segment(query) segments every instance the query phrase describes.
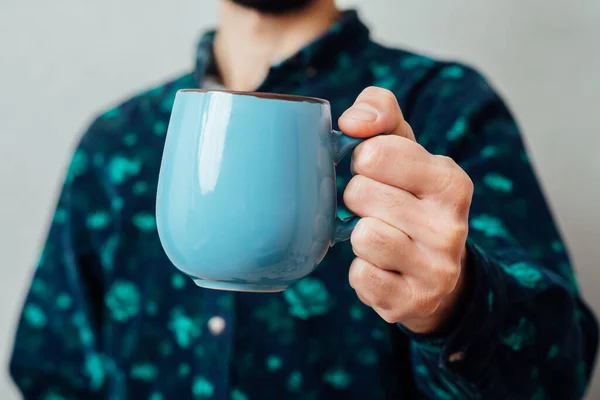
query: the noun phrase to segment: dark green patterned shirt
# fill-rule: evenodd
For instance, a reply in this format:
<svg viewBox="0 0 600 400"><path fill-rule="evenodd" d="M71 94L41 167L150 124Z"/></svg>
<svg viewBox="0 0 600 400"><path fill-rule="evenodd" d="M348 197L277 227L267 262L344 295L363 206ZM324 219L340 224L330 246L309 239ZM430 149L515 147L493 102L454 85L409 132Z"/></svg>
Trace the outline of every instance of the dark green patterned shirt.
<svg viewBox="0 0 600 400"><path fill-rule="evenodd" d="M595 319L581 298L570 262L530 164L516 123L501 99L480 74L461 64L439 61L374 43L355 12L349 11L323 36L272 69L258 91L315 96L330 100L334 117L338 117L367 85L391 89L419 140L432 153L450 155L468 172L475 184L468 243L472 280L469 303L451 330L435 337L414 335L399 326L388 324L360 302L348 283L348 270L354 254L348 242L332 248L318 270L282 294L233 293L200 289L170 264L157 237L154 213L157 179L169 116L177 90L202 86L206 76L215 74L212 52L213 33L205 34L199 46L195 71L139 95L100 115L89 127L73 155L47 239L23 309L10 366L13 377L26 399L143 399L148 400L211 399L357 399L576 399L584 394L596 353L598 331ZM345 213L341 194L350 177L348 158L337 168L340 212Z"/></svg>

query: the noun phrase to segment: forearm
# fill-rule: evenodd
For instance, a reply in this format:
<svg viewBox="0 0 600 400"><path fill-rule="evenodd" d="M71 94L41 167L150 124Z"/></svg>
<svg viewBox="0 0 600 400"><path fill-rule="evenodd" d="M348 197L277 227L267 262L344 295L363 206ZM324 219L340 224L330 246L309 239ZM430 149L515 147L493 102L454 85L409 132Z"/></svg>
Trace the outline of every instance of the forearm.
<svg viewBox="0 0 600 400"><path fill-rule="evenodd" d="M562 399L580 399L586 387L596 350L597 329L592 315L580 299L568 288L568 284L555 275L524 259L519 261L517 251L503 259L483 251L475 246L470 246L471 266L475 276L473 297L457 327L445 337L413 337L412 352L415 375L420 391L432 398L471 398L494 399L519 398Z"/></svg>

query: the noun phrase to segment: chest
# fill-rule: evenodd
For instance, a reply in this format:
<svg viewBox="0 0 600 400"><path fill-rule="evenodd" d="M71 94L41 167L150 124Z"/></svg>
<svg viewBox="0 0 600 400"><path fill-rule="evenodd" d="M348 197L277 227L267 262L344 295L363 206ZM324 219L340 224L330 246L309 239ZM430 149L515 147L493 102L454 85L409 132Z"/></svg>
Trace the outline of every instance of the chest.
<svg viewBox="0 0 600 400"><path fill-rule="evenodd" d="M276 376L282 390L302 393L302 387L312 380L313 386L344 393L364 379L379 381L390 363L403 363L407 359L398 355L397 331L360 302L348 282L348 270L354 256L349 243L342 243L332 248L315 272L284 292L272 294L232 293L201 289L171 265L160 244L154 218L155 196L162 149L161 138L162 131L153 125L152 131L140 132L139 137L152 136L130 153L124 153L112 160L112 172L121 176L122 183L113 190L114 198L121 202L116 234L102 246L102 264L105 274L103 349L114 360L125 387L121 390L152 391L159 385L162 391L202 390L202 382L206 383L205 390L226 391L233 384L252 386L249 382L258 379L270 380ZM350 177L350 161L348 157L338 165L337 172L339 213L344 213L342 192ZM332 104L335 112L341 113L344 102L339 97ZM154 125L166 130L166 121ZM158 381L154 378L159 374L169 378Z"/></svg>

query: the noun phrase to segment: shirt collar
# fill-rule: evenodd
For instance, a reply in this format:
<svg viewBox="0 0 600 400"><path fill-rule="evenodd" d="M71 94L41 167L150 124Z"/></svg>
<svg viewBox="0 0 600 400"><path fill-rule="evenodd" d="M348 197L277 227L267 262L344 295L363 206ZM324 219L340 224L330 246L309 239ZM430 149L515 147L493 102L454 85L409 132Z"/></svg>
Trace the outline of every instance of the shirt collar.
<svg viewBox="0 0 600 400"><path fill-rule="evenodd" d="M288 72L298 69L305 69L309 68L317 70L337 60L337 55L347 50L357 51L369 41L369 30L361 21L356 10L348 10L343 12L339 19L330 27L328 31L290 57L271 67L271 73L284 70ZM196 82L200 88L204 81L205 76L218 75L213 51L213 47L216 31L212 30L205 33L199 41L196 54L196 62L194 74Z"/></svg>

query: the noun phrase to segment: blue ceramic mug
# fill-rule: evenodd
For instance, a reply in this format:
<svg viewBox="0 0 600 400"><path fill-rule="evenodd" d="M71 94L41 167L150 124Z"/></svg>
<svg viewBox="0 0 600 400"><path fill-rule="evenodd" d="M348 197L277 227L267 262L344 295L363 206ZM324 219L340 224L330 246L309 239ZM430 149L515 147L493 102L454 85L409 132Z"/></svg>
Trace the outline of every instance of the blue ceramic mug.
<svg viewBox="0 0 600 400"><path fill-rule="evenodd" d="M201 287L226 290L261 292L281 291L312 272L325 256L329 247L338 242L348 240L357 219L341 220L336 218L336 197L335 166L347 152L354 148L360 141L333 130L330 106L326 100L296 96L225 91L181 90L176 96L168 128L159 177L156 208L157 228L162 245L171 262Z"/></svg>

